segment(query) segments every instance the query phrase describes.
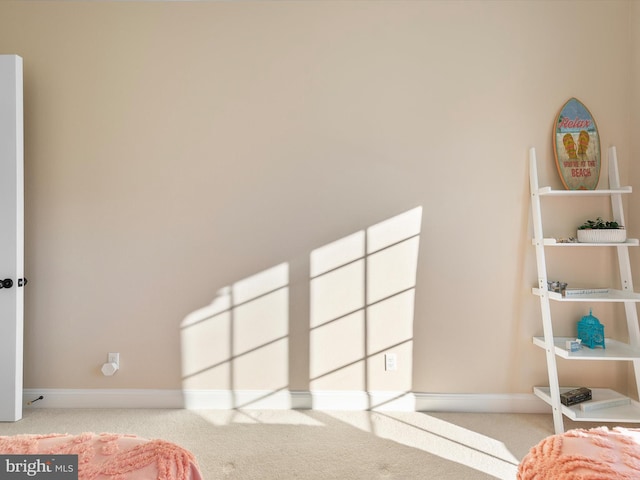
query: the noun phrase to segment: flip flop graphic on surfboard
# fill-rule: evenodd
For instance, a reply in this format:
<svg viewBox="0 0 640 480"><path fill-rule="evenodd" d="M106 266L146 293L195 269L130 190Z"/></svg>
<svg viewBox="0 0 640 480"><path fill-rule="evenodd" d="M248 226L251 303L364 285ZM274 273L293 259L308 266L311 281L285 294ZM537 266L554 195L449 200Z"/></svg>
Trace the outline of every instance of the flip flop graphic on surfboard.
<svg viewBox="0 0 640 480"><path fill-rule="evenodd" d="M575 98L571 98L562 107L555 121L553 148L556 164L560 177L565 188L571 190L592 190L596 188L599 180L601 164L601 155L599 135L595 121L586 106Z"/></svg>

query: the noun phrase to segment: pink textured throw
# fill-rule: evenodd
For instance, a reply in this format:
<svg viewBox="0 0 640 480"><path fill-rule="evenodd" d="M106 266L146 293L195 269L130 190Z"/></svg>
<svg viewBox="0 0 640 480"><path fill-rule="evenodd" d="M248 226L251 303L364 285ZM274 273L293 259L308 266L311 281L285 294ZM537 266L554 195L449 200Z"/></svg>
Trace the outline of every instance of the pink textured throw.
<svg viewBox="0 0 640 480"><path fill-rule="evenodd" d="M131 435L83 433L79 435L56 434L36 435L0 436L0 454L71 454L78 455L78 480L110 479L115 480L202 480L196 460L190 452L170 442L159 440L148 440Z"/></svg>
<svg viewBox="0 0 640 480"><path fill-rule="evenodd" d="M594 480L598 479L617 480L640 479L640 429L598 427L590 430L580 429L571 430L563 434L554 435L546 438L530 450L519 465L517 480Z"/></svg>

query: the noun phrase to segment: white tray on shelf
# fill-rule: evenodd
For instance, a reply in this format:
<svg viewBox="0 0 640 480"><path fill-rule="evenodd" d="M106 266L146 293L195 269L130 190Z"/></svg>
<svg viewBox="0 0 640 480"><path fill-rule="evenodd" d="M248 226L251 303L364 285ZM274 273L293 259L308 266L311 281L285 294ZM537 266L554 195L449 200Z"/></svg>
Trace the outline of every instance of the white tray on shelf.
<svg viewBox="0 0 640 480"><path fill-rule="evenodd" d="M611 422L622 423L635 423L640 422L640 403L631 399L628 404L599 409L588 411L583 411L578 403L569 407L561 405L563 414L569 418L575 421ZM605 400L620 399L624 399L628 397L609 389L592 388L592 401L596 402ZM549 391L549 387L534 387L534 394L546 402L551 405L551 399ZM560 393L568 391L578 387L560 387Z"/></svg>

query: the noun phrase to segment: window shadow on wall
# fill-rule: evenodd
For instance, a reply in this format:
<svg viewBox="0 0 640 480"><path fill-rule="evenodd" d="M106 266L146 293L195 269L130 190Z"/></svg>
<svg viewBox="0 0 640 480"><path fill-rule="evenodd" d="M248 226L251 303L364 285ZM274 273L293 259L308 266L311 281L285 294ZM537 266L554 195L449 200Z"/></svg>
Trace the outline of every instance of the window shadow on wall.
<svg viewBox="0 0 640 480"><path fill-rule="evenodd" d="M288 264L283 263L221 289L210 305L192 313L182 322L181 329L183 390L207 390L210 398L214 399L216 405L222 405L228 408L242 408L265 399L265 391L270 397L288 389L288 358L289 338L288 334L289 276ZM242 397L237 392L252 392L256 394L246 393Z"/></svg>
<svg viewBox="0 0 640 480"><path fill-rule="evenodd" d="M417 266L423 208L418 207L312 251L309 258L309 278L291 279L289 263L282 263L219 290L211 304L188 315L181 324L182 378L187 408L274 408L304 406L318 408L333 407L323 403L323 394L336 398L335 392L357 392L361 394L354 404L344 404L345 408L370 409L399 400L412 390L413 326ZM308 358L290 359L290 321L308 325ZM309 292L309 309L304 318L290 318L290 284L301 280ZM308 393L290 391L290 362L308 362ZM395 356L397 368L389 371L385 362L387 353ZM394 393L385 397L367 395L376 391ZM294 395L306 396L307 400L296 401Z"/></svg>
<svg viewBox="0 0 640 480"><path fill-rule="evenodd" d="M315 392L345 390L368 392L383 391L410 392L412 387L413 325L417 267L422 215L422 208L418 207L315 250L311 253L310 284L310 391ZM396 356L396 370L387 369L386 358L388 354ZM382 405L368 396L366 405L353 405L357 407L375 408ZM322 406L321 398L314 395L314 405ZM398 398L391 398L384 401L394 401Z"/></svg>

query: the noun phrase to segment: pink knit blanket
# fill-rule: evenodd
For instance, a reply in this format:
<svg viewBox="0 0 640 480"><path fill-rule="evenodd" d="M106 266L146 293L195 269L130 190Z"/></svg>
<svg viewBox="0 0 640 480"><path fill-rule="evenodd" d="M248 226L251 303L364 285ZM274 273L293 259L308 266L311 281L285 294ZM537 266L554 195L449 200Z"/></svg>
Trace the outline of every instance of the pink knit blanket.
<svg viewBox="0 0 640 480"><path fill-rule="evenodd" d="M517 480L625 480L640 479L640 429L598 427L590 430L580 429L570 430L563 434L554 435L546 438L530 450L520 463L517 476Z"/></svg>
<svg viewBox="0 0 640 480"><path fill-rule="evenodd" d="M78 480L154 480L202 480L196 460L190 452L170 442L159 440L148 440L133 435L84 433L79 435L56 434L36 435L0 436L0 454L67 454L78 455Z"/></svg>

